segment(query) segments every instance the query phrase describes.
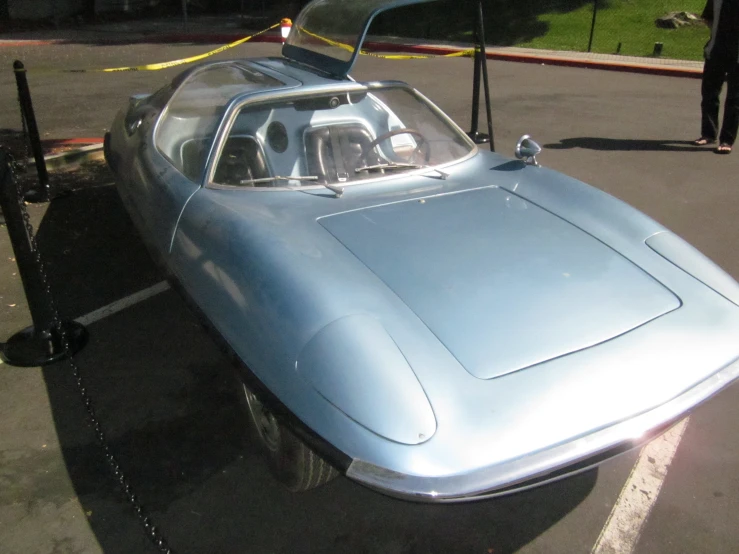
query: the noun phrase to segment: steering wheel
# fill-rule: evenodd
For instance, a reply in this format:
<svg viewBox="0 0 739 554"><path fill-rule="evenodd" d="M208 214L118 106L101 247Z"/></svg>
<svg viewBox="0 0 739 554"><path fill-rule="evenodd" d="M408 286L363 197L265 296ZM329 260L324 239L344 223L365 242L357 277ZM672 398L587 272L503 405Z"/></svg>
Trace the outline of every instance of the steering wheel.
<svg viewBox="0 0 739 554"><path fill-rule="evenodd" d="M222 154L215 173L214 180L221 184L237 186L241 186L241 180L249 180L254 178L250 167L247 161L246 148L237 145L231 144L225 147Z"/></svg>
<svg viewBox="0 0 739 554"><path fill-rule="evenodd" d="M254 186L254 184L248 184L242 182L265 176L263 171L260 172L259 166L254 162L255 158L254 153L256 147L253 139L235 136L228 139L221 155L214 177L215 182L226 185L237 186Z"/></svg>
<svg viewBox="0 0 739 554"><path fill-rule="evenodd" d="M368 163L366 157L372 150L382 142L394 136L405 134L409 134L417 138L417 145L404 161L406 163L413 163L412 161L417 154L423 152L423 163L428 164L430 159L431 151L430 145L428 141L420 131L412 128L394 129L379 136L362 149L360 156L360 160L366 164Z"/></svg>

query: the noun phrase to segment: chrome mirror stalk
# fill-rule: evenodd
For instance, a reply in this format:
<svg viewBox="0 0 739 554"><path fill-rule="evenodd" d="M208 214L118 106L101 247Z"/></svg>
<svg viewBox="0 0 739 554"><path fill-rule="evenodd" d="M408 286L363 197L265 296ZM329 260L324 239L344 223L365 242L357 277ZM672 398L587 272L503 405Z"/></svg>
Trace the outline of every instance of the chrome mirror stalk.
<svg viewBox="0 0 739 554"><path fill-rule="evenodd" d="M540 168L540 165L536 159L536 157L542 150L541 146L533 140L531 139L529 135L523 135L518 141L515 148L515 157L522 160L526 163Z"/></svg>

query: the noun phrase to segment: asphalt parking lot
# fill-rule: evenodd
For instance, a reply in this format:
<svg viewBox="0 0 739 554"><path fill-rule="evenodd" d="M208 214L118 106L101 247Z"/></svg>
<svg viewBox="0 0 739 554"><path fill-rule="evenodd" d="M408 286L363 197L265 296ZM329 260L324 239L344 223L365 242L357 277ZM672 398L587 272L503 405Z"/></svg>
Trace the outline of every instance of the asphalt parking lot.
<svg viewBox="0 0 739 554"><path fill-rule="evenodd" d="M342 478L317 491L294 496L272 480L245 433L230 366L173 291L165 291L88 325L91 343L76 357L109 441L138 494L172 547L180 553L480 553L589 553L594 547L640 454L634 451L577 477L509 497L462 505L419 505L387 498ZM545 147L539 162L596 186L633 205L682 236L739 279L739 154L720 156L688 144L698 133L699 84L698 80L493 61L490 74L497 151L511 153L518 137L527 132ZM0 550L10 553L133 553L154 551L111 477L93 438L67 365L59 364L36 370L0 365ZM629 521L641 530L634 552L645 554L739 551L739 438L735 424L739 415L739 386L734 385L691 415L649 517ZM134 44L123 46L73 44L0 48L1 128L19 129L12 59L25 61L43 138L100 137L130 94L155 90L178 72L72 73L43 72L44 68L116 67L181 58L208 50L202 45ZM108 180L46 205L29 207L63 317L78 318L162 282ZM466 59L394 61L364 58L353 74L358 80L383 78L407 80L436 102L463 127L469 127L472 63ZM0 333L2 340L31 323L5 232L0 234ZM251 44L220 57L278 55L276 45Z"/></svg>

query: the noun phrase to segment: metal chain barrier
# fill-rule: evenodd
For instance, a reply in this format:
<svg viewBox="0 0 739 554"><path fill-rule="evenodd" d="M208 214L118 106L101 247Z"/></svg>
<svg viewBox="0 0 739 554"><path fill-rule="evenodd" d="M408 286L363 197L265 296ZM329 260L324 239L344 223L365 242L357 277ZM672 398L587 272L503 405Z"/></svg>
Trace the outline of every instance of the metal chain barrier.
<svg viewBox="0 0 739 554"><path fill-rule="evenodd" d="M11 183L15 184L18 204L43 285L43 292L51 309L54 328L58 331L61 338L61 346L65 353L81 398L87 414L88 422L94 431L95 437L103 453L109 468L133 510L147 537L160 552L166 554L174 554L174 550L169 545L134 492L132 487L110 447L96 413L92 399L87 389L79 367L75 361L67 332L66 326L62 323L41 255L36 235L23 199L23 192L15 173L17 164L11 155L7 155L10 174Z"/></svg>

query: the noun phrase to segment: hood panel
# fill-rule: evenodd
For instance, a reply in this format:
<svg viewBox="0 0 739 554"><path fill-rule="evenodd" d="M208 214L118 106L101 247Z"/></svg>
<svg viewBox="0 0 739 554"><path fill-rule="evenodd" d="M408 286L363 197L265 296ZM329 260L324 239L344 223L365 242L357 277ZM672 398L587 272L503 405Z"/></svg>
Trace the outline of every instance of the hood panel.
<svg viewBox="0 0 739 554"><path fill-rule="evenodd" d="M413 310L470 374L481 379L492 379L602 342L629 331L680 306L678 298L657 281L609 247L555 215L499 188L486 188L363 209L322 218L319 222L388 286Z"/></svg>

